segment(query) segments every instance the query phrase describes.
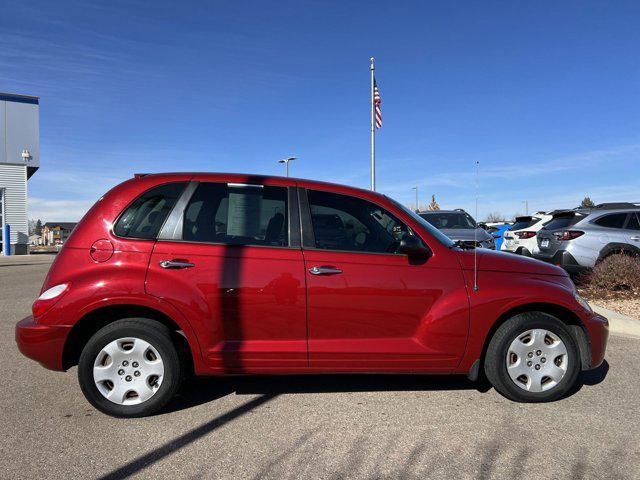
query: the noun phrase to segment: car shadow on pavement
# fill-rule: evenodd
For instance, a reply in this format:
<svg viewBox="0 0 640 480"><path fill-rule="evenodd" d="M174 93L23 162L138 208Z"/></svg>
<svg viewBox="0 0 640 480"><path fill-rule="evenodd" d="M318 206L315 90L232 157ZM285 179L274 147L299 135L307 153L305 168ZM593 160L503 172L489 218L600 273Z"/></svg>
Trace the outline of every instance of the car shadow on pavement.
<svg viewBox="0 0 640 480"><path fill-rule="evenodd" d="M245 395L269 395L286 394L394 391L398 392L415 391L473 390L484 393L492 388L486 379L482 378L475 382L471 381L464 375L373 374L326 374L322 375L286 375L211 377L194 377L186 381L180 391L161 413L168 413L186 409L211 402L230 394ZM609 365L606 360L595 370L581 372L575 387L564 398L571 396L586 386L593 386L603 382L609 372Z"/></svg>
<svg viewBox="0 0 640 480"><path fill-rule="evenodd" d="M576 385L575 390L576 392L581 389L584 385L593 386L603 382L607 375L609 371L609 364L605 359L602 364L598 367L592 370L584 371L581 372Z"/></svg>
<svg viewBox="0 0 640 480"><path fill-rule="evenodd" d="M279 375L257 376L215 377L195 377L186 381L179 393L161 413L166 413L186 409L210 402L227 395L234 393L238 395L265 395L313 393L357 392L420 391L474 390L484 393L492 387L485 381L472 382L462 375L345 374L325 374L323 375Z"/></svg>

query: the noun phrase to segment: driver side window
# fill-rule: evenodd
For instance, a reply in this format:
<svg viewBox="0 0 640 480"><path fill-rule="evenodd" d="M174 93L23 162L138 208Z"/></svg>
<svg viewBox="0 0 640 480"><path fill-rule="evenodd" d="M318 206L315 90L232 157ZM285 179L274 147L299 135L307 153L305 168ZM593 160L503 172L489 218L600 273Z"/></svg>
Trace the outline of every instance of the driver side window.
<svg viewBox="0 0 640 480"><path fill-rule="evenodd" d="M374 203L351 196L311 190L307 190L316 248L330 250L376 253L396 253L402 236L409 233L409 228L388 212Z"/></svg>

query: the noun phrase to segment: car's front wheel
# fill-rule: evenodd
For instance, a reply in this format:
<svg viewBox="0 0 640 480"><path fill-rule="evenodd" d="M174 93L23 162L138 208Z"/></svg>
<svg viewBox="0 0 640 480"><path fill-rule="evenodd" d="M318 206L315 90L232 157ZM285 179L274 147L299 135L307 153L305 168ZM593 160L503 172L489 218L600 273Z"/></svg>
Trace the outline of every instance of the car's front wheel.
<svg viewBox="0 0 640 480"><path fill-rule="evenodd" d="M485 356L485 375L497 391L507 398L522 402L539 402L552 401L565 396L577 381L581 366L578 346L569 328L557 318L542 312L531 312L517 315L508 320L497 329L490 342Z"/></svg>
<svg viewBox="0 0 640 480"><path fill-rule="evenodd" d="M177 351L172 341L169 328L153 320L136 318L119 320L106 326L93 335L83 349L78 366L78 377L81 388L88 401L99 410L110 415L120 417L136 417L149 415L159 410L173 397L180 385L183 374L183 366Z"/></svg>

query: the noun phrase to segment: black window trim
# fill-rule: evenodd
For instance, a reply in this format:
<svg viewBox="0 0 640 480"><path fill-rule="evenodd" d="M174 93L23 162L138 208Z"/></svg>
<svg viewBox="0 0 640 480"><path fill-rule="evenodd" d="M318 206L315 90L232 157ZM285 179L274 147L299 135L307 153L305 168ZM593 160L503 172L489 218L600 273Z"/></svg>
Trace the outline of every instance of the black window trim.
<svg viewBox="0 0 640 480"><path fill-rule="evenodd" d="M408 255L400 253L376 252L372 252L349 250L325 249L315 247L315 239L311 217L310 207L308 199L307 191L310 190L337 195L353 197L373 204L388 211L388 209L370 200L355 195L340 193L319 188L312 188L310 189L299 187L298 192L300 207L300 214L303 238L302 245L303 250L308 250L320 252L337 253L344 253L364 255L389 256L398 257L408 257ZM411 226L393 214L411 233L421 240L424 245L430 250L427 244L417 233Z"/></svg>
<svg viewBox="0 0 640 480"><path fill-rule="evenodd" d="M628 224L634 212L609 212L598 216L589 222L599 227L616 230L624 230ZM626 215L625 219L621 227L610 227L596 223L600 220L613 215Z"/></svg>
<svg viewBox="0 0 640 480"><path fill-rule="evenodd" d="M155 242L159 237L167 221L178 203L183 196L189 185L190 181L188 180L173 180L155 184L151 186L135 196L120 212L112 224L110 229L110 233L113 237L125 240L132 241L130 240L140 241ZM183 183L185 186L179 198L175 203L172 209L164 220L162 225L160 228L156 237L148 238L144 238L125 236L119 235L115 233L115 228L121 218L138 198L155 188L162 186L177 183Z"/></svg>
<svg viewBox="0 0 640 480"><path fill-rule="evenodd" d="M300 224L298 213L298 204L295 200L295 187L286 185L276 185L266 184L254 185L261 187L279 187L287 190L287 199L288 245L284 246L244 244L238 244L219 242L204 242L182 239L182 228L185 210L191 198L201 183L213 183L229 185L240 185L236 183L220 181L191 181L185 189L167 218L157 237L157 241L165 241L181 243L224 246L241 248L246 247L287 249L301 249L299 234L296 237L296 230Z"/></svg>

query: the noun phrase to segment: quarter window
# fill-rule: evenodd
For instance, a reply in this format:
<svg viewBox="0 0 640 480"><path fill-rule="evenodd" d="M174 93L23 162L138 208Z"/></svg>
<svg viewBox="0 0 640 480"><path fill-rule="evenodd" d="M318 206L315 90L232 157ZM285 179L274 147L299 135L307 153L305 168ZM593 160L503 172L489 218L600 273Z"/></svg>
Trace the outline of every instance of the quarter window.
<svg viewBox="0 0 640 480"><path fill-rule="evenodd" d="M288 246L287 201L287 191L285 187L253 185L240 185L217 183L201 183L192 196L184 212L182 239L187 241L243 245Z"/></svg>
<svg viewBox="0 0 640 480"><path fill-rule="evenodd" d="M114 233L119 236L123 237L143 239L155 239L166 218L184 189L186 184L185 182L175 182L160 185L148 190L133 201L120 217L114 227Z"/></svg>
<svg viewBox="0 0 640 480"><path fill-rule="evenodd" d="M398 246L403 235L409 233L409 228L384 209L371 202L350 196L319 191L309 190L308 195L312 225L315 239L315 247L320 249L376 253L396 253Z"/></svg>
<svg viewBox="0 0 640 480"><path fill-rule="evenodd" d="M617 214L611 214L603 216L595 220L594 224L595 223L600 226L610 228L616 228L620 229L623 228L627 215L626 213L619 213Z"/></svg>
<svg viewBox="0 0 640 480"><path fill-rule="evenodd" d="M632 213L628 223L626 227L626 229L633 230L640 230L640 221L637 213Z"/></svg>

